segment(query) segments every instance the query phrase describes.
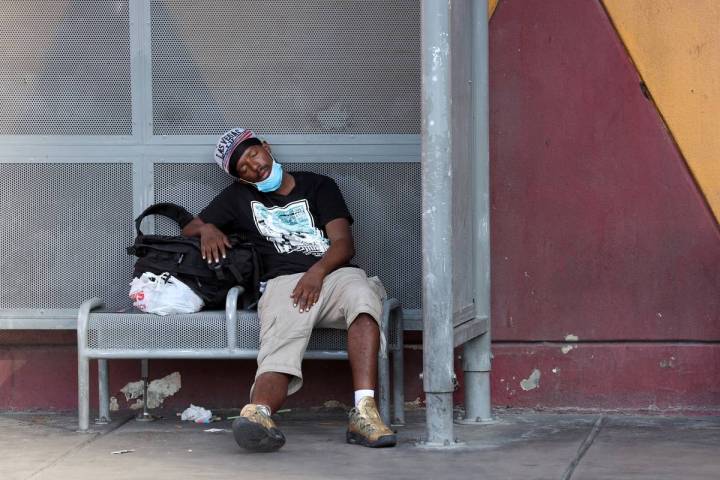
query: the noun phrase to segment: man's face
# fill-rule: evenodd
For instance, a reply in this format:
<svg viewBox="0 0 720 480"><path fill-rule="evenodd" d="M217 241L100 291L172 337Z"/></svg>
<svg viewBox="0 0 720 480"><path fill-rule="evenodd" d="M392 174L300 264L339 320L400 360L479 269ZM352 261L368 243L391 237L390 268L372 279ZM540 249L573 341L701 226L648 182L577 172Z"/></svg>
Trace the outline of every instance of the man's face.
<svg viewBox="0 0 720 480"><path fill-rule="evenodd" d="M238 160L236 166L238 175L241 179L252 183L256 183L265 179L270 175L273 161L270 152L270 147L266 142L261 145L253 145L247 148Z"/></svg>

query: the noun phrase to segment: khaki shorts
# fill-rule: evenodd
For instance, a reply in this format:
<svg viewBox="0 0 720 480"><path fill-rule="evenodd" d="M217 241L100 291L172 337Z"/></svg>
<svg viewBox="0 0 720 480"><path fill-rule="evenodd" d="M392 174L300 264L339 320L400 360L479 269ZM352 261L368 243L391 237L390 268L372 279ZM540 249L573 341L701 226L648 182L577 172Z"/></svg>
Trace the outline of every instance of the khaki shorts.
<svg viewBox="0 0 720 480"><path fill-rule="evenodd" d="M296 392L302 387L301 363L313 328L331 328L347 330L357 316L363 313L369 314L380 325L382 313L382 301L386 296L385 288L377 277L368 278L362 269L351 267L345 267L332 272L324 279L318 302L308 312L300 313L298 308L294 306L290 295L303 274L284 275L270 280L258 304L258 312L260 320L260 345L256 378L263 373L270 372L284 373L292 376L288 388L288 396Z"/></svg>

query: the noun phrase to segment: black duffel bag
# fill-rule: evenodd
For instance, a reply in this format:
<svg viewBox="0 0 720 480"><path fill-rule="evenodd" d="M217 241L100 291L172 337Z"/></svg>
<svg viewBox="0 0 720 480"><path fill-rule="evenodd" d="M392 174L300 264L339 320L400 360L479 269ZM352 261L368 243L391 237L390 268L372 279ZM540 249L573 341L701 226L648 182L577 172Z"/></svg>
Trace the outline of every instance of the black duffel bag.
<svg viewBox="0 0 720 480"><path fill-rule="evenodd" d="M170 203L158 203L147 208L135 221L137 235L134 244L126 249L128 254L137 256L133 274L137 278L145 272L151 272L158 275L167 272L176 277L186 284L203 300L207 309L224 309L226 296L230 288L236 285L242 286L246 290L238 304L250 309L256 304L259 297L259 281L261 274L261 263L254 246L237 235L228 235L232 247L226 250L226 258L209 264L202 257L199 238L179 236L147 235L142 232L140 227L143 219L150 215L160 215L176 221L181 229L195 218L184 207Z"/></svg>

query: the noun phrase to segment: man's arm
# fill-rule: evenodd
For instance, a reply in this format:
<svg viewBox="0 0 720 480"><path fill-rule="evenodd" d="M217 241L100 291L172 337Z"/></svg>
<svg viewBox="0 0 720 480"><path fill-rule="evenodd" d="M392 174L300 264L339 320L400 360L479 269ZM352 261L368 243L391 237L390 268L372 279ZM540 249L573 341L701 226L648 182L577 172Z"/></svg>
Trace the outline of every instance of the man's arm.
<svg viewBox="0 0 720 480"><path fill-rule="evenodd" d="M354 244L349 221L345 218L338 218L326 223L325 229L330 242L330 246L321 259L316 262L300 279L292 293L293 305L298 307L301 313L307 311L318 301L323 281L328 274L340 267L346 265L355 254Z"/></svg>
<svg viewBox="0 0 720 480"><path fill-rule="evenodd" d="M227 236L213 224L204 222L201 218L196 217L182 229L182 235L189 237L200 237L201 241L201 250L203 259L207 259L208 263L214 262L219 262L221 257L226 258L226 247L231 248L230 242Z"/></svg>

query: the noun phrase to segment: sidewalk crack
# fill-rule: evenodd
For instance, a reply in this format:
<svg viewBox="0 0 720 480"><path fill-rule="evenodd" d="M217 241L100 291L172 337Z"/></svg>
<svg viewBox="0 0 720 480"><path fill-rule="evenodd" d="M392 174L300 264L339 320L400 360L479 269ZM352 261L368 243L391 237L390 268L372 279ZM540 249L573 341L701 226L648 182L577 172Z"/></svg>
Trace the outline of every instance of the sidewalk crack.
<svg viewBox="0 0 720 480"><path fill-rule="evenodd" d="M596 438L600 431L605 417L601 415L595 423L591 431L583 441L579 447L576 455L569 465L560 480L569 480L571 479L575 469Z"/></svg>

